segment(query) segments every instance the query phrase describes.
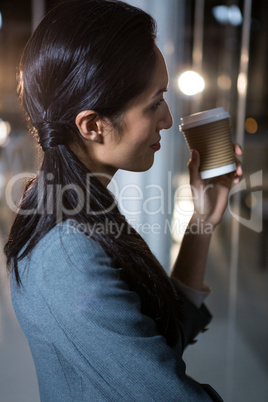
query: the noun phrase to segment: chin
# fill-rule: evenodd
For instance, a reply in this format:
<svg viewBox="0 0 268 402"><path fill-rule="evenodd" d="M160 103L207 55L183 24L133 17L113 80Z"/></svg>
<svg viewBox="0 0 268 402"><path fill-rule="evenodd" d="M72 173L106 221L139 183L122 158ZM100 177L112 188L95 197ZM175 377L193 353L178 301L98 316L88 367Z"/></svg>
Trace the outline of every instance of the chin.
<svg viewBox="0 0 268 402"><path fill-rule="evenodd" d="M153 166L154 160L150 163L148 163L135 167L134 169L134 167L130 169L126 169L133 172L143 172L147 171Z"/></svg>
<svg viewBox="0 0 268 402"><path fill-rule="evenodd" d="M132 164L125 164L125 166L118 166L118 169L126 171L135 172L143 172L147 171L151 168L154 163L154 156L145 160L145 159L142 160Z"/></svg>

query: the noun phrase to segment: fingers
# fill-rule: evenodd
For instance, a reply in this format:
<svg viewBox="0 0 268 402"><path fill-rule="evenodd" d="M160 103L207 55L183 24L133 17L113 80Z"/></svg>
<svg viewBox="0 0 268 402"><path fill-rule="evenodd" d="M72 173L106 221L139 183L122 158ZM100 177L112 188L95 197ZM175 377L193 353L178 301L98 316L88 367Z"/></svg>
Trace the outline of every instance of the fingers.
<svg viewBox="0 0 268 402"><path fill-rule="evenodd" d="M241 180L243 175L242 163L240 162L238 158L236 158L236 171L234 177L234 184L238 184ZM234 151L237 156L241 156L243 155L243 151L241 145L237 143L233 143Z"/></svg>
<svg viewBox="0 0 268 402"><path fill-rule="evenodd" d="M241 156L243 155L243 151L241 146L239 146L241 145L237 143L233 143L233 145L234 151L237 156Z"/></svg>
<svg viewBox="0 0 268 402"><path fill-rule="evenodd" d="M202 181L199 170L200 164L200 156L198 151L194 149L191 152L191 158L188 164L188 166L190 177L190 184L192 185L196 185ZM233 146L236 157L236 165L236 169L235 173L231 173L228 177L228 178L233 180L234 184L236 184L240 182L242 178L243 174L242 164L238 158L237 158L242 156L243 155L243 151L241 146L237 143L233 143Z"/></svg>
<svg viewBox="0 0 268 402"><path fill-rule="evenodd" d="M234 177L234 184L238 184L241 180L243 175L243 172L242 165L238 160L236 166L236 171Z"/></svg>
<svg viewBox="0 0 268 402"><path fill-rule="evenodd" d="M200 158L199 153L197 150L193 149L192 151L191 149L191 158L188 164L189 173L190 177L190 183L192 184L196 183L201 180L200 175L199 169L200 165Z"/></svg>

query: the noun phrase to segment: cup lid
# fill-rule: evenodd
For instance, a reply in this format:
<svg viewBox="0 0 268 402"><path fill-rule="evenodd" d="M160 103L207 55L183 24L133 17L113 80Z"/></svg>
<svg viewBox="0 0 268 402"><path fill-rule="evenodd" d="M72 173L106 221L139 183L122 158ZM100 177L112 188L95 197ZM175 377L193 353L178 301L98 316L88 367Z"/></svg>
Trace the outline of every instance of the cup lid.
<svg viewBox="0 0 268 402"><path fill-rule="evenodd" d="M207 124L215 121L227 118L231 118L229 113L225 111L224 107L219 107L217 108L216 108L201 112L197 113L184 117L181 118L181 124L179 127L181 131L186 130L192 128L196 126Z"/></svg>

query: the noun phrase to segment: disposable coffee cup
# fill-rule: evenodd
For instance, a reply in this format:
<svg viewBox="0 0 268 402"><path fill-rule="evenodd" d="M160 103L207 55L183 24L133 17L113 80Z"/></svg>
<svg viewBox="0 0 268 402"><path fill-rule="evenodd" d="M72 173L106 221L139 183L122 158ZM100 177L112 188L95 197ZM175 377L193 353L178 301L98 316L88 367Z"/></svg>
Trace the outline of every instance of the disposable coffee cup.
<svg viewBox="0 0 268 402"><path fill-rule="evenodd" d="M196 149L200 155L200 174L202 179L206 179L226 174L236 170L236 163L232 144L231 131L230 114L225 111L224 107L219 107L213 109L197 113L181 118L180 130L183 134L189 150Z"/></svg>

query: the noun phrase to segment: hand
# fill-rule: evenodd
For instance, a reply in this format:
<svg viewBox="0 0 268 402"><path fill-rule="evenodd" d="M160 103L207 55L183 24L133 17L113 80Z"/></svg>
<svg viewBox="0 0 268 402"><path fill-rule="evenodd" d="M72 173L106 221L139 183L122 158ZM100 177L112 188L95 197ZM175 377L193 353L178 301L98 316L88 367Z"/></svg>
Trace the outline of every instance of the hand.
<svg viewBox="0 0 268 402"><path fill-rule="evenodd" d="M212 225L214 227L220 223L227 205L229 192L232 184L233 183L237 184L241 179L243 173L240 161L236 158L236 171L231 173L216 177L211 179L203 180L201 178L199 170L200 162L200 157L197 150L193 150L192 153L191 159L188 164L189 173L194 205L194 215L196 219L200 219L205 223ZM233 145L236 156L242 156L243 154L242 150L239 144L235 143Z"/></svg>

